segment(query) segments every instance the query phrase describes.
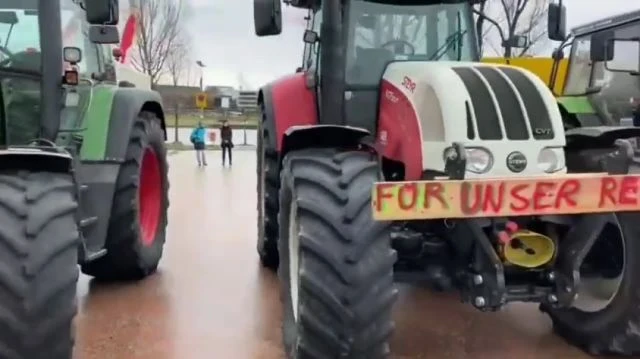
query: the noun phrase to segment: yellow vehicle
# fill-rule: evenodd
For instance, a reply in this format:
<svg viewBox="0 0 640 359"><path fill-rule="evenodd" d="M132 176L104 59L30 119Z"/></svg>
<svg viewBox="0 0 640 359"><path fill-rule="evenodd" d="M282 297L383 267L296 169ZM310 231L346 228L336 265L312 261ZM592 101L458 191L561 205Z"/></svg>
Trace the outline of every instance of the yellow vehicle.
<svg viewBox="0 0 640 359"><path fill-rule="evenodd" d="M551 87L551 82L555 82L552 89L555 95L562 95L566 77L568 65L568 59L561 59L558 64L558 68L555 81L551 77L554 64L554 59L550 57L518 57L514 58L494 57L484 57L481 62L487 63L506 64L519 67L528 70L536 75Z"/></svg>

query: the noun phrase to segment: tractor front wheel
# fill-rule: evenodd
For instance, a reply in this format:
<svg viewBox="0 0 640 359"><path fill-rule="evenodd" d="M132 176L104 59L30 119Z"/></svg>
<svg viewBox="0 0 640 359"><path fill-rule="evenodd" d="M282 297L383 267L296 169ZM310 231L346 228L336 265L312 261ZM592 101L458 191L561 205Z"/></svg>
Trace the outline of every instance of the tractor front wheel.
<svg viewBox="0 0 640 359"><path fill-rule="evenodd" d="M283 336L285 349L289 358L329 358L372 359L387 358L390 351L388 341L393 330L392 307L398 295L393 282L393 267L397 256L390 243L390 223L373 221L371 207L372 186L380 178L376 158L369 153L356 151L340 152L328 149L311 149L291 152L286 156L281 176L279 227L279 250L281 262L278 270L282 288L282 298L284 307Z"/></svg>
<svg viewBox="0 0 640 359"><path fill-rule="evenodd" d="M2 172L0 176L0 259L0 345L0 359L71 359L74 341L73 320L76 314L76 289L78 277L78 249L80 238L76 220L77 205L74 182L71 175L58 173Z"/></svg>
<svg viewBox="0 0 640 359"><path fill-rule="evenodd" d="M640 288L638 284L640 277L640 222L639 213L618 213L609 215L609 220L599 232L596 241L585 259L580 271L581 281L573 307L565 309L542 308L550 314L556 332L573 344L594 355L617 355L634 356L640 354Z"/></svg>
<svg viewBox="0 0 640 359"><path fill-rule="evenodd" d="M134 122L127 148L125 161L122 165L118 174L105 247L108 254L83 266L83 272L101 279L117 280L140 279L154 273L162 256L166 233L169 188L167 156L163 131L158 118L153 113L143 112Z"/></svg>

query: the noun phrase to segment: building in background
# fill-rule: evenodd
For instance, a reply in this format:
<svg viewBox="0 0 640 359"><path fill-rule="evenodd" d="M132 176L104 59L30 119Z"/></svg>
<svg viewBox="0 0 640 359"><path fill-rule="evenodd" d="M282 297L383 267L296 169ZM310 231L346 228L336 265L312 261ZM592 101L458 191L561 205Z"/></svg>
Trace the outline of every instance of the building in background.
<svg viewBox="0 0 640 359"><path fill-rule="evenodd" d="M205 88L205 92L210 93L217 97L229 97L235 100L238 98L238 92L234 87L230 86L206 86Z"/></svg>
<svg viewBox="0 0 640 359"><path fill-rule="evenodd" d="M257 96L257 92L253 91L239 91L233 87L229 86L217 86L214 85L205 87L205 92L208 97L208 108L205 110L214 111L221 110L221 98L229 98L229 106L228 110L235 111L252 111L256 109ZM200 93L200 87L194 86L156 85L155 90L159 92L162 97L164 103L167 108L177 109L181 112L197 111L195 100L198 93Z"/></svg>
<svg viewBox="0 0 640 359"><path fill-rule="evenodd" d="M246 112L252 112L257 111L257 107L258 91L239 91L237 101L236 99L237 104L237 108L241 111Z"/></svg>

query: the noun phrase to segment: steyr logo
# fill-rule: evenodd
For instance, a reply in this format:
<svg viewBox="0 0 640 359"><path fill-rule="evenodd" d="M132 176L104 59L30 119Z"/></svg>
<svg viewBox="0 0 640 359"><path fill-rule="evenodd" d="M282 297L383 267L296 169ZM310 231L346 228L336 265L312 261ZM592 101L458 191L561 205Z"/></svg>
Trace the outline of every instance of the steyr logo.
<svg viewBox="0 0 640 359"><path fill-rule="evenodd" d="M522 172L527 166L527 160L524 154L518 151L514 151L507 156L506 160L506 164L509 170L516 173Z"/></svg>
<svg viewBox="0 0 640 359"><path fill-rule="evenodd" d="M403 79L402 86L412 93L414 93L416 89L417 84L410 78L407 76L406 75Z"/></svg>

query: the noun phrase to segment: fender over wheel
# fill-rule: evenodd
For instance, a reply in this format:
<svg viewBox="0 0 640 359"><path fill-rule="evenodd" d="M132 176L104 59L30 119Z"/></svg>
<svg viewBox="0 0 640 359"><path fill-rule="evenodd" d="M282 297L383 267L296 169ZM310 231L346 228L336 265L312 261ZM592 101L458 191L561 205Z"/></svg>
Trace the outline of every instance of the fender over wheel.
<svg viewBox="0 0 640 359"><path fill-rule="evenodd" d="M330 149L309 149L290 152L285 158L281 175L279 226L280 233L279 248L281 263L278 271L282 287L282 297L284 309L283 326L283 337L286 353L291 358L327 358L372 359L387 358L390 354L388 342L394 327L392 319L392 308L398 294L393 282L393 268L397 254L390 246L390 223L373 221L371 207L372 186L379 178L379 171L375 156L368 153L355 151L341 152Z"/></svg>
<svg viewBox="0 0 640 359"><path fill-rule="evenodd" d="M73 319L77 312L76 291L78 276L78 249L80 242L79 230L76 222L77 204L74 180L70 174L36 172L0 172L0 221L2 225L0 231L0 295L0 359L68 359L72 357L74 340Z"/></svg>
<svg viewBox="0 0 640 359"><path fill-rule="evenodd" d="M118 280L141 279L155 272L162 255L166 235L167 213L169 204L168 193L169 188L167 155L164 139L164 134L159 120L154 113L143 112L133 123L124 163L122 164L118 174L105 247L107 254L93 262L86 263L82 268L83 272L100 279Z"/></svg>

